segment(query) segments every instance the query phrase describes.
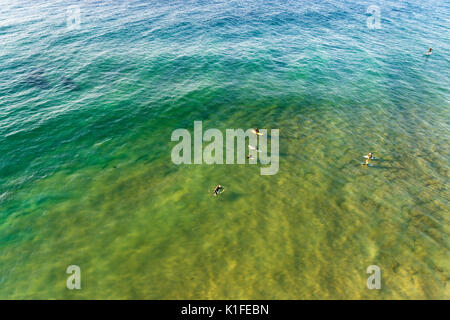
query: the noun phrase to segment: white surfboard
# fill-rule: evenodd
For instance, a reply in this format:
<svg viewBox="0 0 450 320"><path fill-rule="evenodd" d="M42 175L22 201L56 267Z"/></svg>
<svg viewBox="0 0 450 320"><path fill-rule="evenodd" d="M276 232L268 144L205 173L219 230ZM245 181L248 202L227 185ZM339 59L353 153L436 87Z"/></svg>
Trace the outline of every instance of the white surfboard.
<svg viewBox="0 0 450 320"><path fill-rule="evenodd" d="M258 150L256 147L249 145L249 148L252 150L254 150L258 152L261 152L261 150Z"/></svg>

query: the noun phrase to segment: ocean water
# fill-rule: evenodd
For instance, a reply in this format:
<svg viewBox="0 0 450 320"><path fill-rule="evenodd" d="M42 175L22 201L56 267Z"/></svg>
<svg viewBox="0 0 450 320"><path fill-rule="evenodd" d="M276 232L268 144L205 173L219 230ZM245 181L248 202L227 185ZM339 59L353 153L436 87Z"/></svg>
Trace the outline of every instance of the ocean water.
<svg viewBox="0 0 450 320"><path fill-rule="evenodd" d="M450 5L445 1L337 1L259 1L135 1L0 1L0 299L449 299L449 201ZM180 127L192 131L194 121L203 121L203 128L255 128L280 129L280 169L274 176L260 176L260 165L173 165L170 155L175 143L170 141L172 131ZM66 268L71 264L81 267L81 290L66 289ZM372 264L381 267L381 290L368 290L366 268ZM380 28L371 28L370 4L380 8ZM79 26L67 18L73 4L79 6ZM360 165L368 151L380 159L367 168ZM214 199L209 192L220 182L227 191ZM432 56L423 55L432 46Z"/></svg>

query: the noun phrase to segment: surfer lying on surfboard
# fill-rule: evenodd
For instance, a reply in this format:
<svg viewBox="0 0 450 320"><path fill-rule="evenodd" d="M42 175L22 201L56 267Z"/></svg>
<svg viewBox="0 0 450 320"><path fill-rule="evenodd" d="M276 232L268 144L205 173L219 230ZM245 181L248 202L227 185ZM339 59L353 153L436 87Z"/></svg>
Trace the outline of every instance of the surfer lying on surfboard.
<svg viewBox="0 0 450 320"><path fill-rule="evenodd" d="M362 163L360 164L364 165L371 166L373 165L369 164L370 160L376 160L376 158L372 155L374 154L370 152L369 154L364 156L365 159L366 157L366 160Z"/></svg>
<svg viewBox="0 0 450 320"><path fill-rule="evenodd" d="M364 156L364 158L371 159L371 160L375 160L376 159L373 154L374 153L369 153L368 155Z"/></svg>
<svg viewBox="0 0 450 320"><path fill-rule="evenodd" d="M249 149L257 151L257 152L261 152L262 151L257 148L257 147L250 145L249 144Z"/></svg>
<svg viewBox="0 0 450 320"><path fill-rule="evenodd" d="M258 128L254 129L251 131L257 135L264 135L261 133L260 132Z"/></svg>
<svg viewBox="0 0 450 320"><path fill-rule="evenodd" d="M219 191L223 191L224 189L221 185L217 185L213 193L214 196L217 196L219 193Z"/></svg>

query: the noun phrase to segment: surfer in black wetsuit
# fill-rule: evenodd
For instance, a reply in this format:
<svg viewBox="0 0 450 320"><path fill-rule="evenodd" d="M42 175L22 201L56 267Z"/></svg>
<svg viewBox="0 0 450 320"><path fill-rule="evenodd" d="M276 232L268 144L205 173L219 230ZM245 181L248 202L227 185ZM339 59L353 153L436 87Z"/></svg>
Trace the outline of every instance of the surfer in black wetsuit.
<svg viewBox="0 0 450 320"><path fill-rule="evenodd" d="M222 191L223 189L224 188L220 185L217 185L213 193L214 196L218 196L217 195L221 189Z"/></svg>

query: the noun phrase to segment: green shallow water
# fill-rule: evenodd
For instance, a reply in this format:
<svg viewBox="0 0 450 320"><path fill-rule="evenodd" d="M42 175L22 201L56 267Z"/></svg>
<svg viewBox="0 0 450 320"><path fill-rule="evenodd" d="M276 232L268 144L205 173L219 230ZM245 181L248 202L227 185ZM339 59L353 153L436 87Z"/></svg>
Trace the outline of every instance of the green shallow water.
<svg viewBox="0 0 450 320"><path fill-rule="evenodd" d="M137 14L119 14L108 5L92 12L102 19L87 20L75 40L65 35L41 35L40 30L46 27L36 22L37 49L52 40L45 55L24 50L21 56L11 56L19 46L34 48L11 38L0 27L6 61L1 70L2 82L0 181L0 298L9 299L426 299L449 299L448 146L449 112L448 71L449 62L441 51L426 59L407 50L422 50L428 43L418 36L421 25L397 24L387 18L380 35L352 29L359 19L366 20L364 5L354 16L343 9L331 9L328 19L306 12L304 17L318 20L317 27L295 29L304 22L290 18L282 4L265 7L255 23L245 15L223 20L210 12L229 10L227 5L207 9L176 7L179 12L197 12L207 26L186 23L199 20L197 15L170 17L171 8L161 4L139 11L143 20L135 21ZM193 131L193 122L202 120L205 129L252 128L280 129L280 169L275 176L260 176L260 165L174 165L171 161L171 132L179 127ZM82 290L66 289L66 267L73 264L81 266ZM378 264L382 273L382 290L367 290L366 267ZM49 87L23 84L24 77L37 68L42 68ZM380 159L368 168L359 165L370 150ZM379 40L399 44L395 54L385 54ZM439 32L443 26L436 22L433 41L448 49ZM209 192L219 182L227 191L214 199ZM71 77L77 88L62 87L60 77ZM273 12L282 12L280 20L271 20ZM58 15L49 24L58 30ZM347 49L341 44L356 38ZM9 26L22 31L20 22ZM201 33L206 27L218 32Z"/></svg>

